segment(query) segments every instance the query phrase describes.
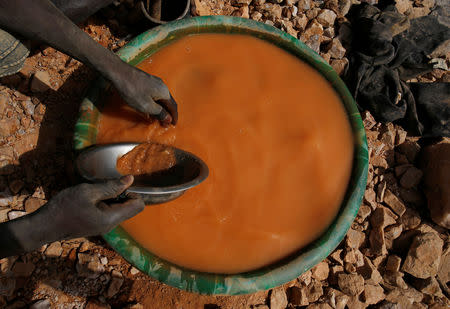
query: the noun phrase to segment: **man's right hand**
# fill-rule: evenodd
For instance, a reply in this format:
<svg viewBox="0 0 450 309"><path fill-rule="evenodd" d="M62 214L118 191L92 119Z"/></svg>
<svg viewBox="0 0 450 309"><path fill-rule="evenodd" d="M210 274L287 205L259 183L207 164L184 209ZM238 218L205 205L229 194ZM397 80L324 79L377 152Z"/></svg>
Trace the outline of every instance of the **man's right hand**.
<svg viewBox="0 0 450 309"><path fill-rule="evenodd" d="M125 64L115 79L110 79L128 105L138 111L143 113L148 116L153 116L160 120L163 125L176 124L178 119L177 104L171 95L167 87L161 79L155 76L146 73L130 65L123 63Z"/></svg>
<svg viewBox="0 0 450 309"><path fill-rule="evenodd" d="M119 57L96 42L78 27L49 0L17 0L13 1L7 0L0 0L0 27L32 39L41 41L57 49L94 68L106 79L111 81L128 104L135 109L149 116L155 116L164 124L175 124L178 117L176 104L162 80L157 77L148 74L122 61Z"/></svg>

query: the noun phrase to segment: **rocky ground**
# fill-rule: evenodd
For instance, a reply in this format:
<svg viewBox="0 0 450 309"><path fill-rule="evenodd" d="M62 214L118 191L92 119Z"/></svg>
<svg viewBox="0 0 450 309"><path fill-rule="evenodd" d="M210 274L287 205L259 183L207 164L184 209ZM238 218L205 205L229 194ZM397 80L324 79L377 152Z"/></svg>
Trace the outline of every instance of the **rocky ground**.
<svg viewBox="0 0 450 309"><path fill-rule="evenodd" d="M0 260L0 308L256 308L260 309L303 308L339 309L350 308L449 308L450 255L449 236L449 171L443 161L449 157L449 140L432 141L410 136L398 125L377 123L367 111L363 116L369 144L370 156L369 178L364 200L357 217L343 242L327 259L297 279L279 288L250 295L231 297L210 297L186 293L159 283L139 272L109 248L100 238L80 239L52 243L35 252ZM0 223L35 211L57 192L73 183L72 158L72 134L80 99L96 75L94 71L52 48L41 46L35 48L20 73L0 80ZM351 37L351 26L345 17L355 0L235 0L231 1L193 0L192 13L198 15L222 14L254 19L278 27L303 41L330 63L337 72L343 73L348 65L346 48ZM132 1L115 2L80 26L104 47L116 50L136 34L148 27ZM436 0L398 0L397 9L412 18L429 14ZM450 81L448 67L450 54L447 47L436 70L417 79L424 82Z"/></svg>

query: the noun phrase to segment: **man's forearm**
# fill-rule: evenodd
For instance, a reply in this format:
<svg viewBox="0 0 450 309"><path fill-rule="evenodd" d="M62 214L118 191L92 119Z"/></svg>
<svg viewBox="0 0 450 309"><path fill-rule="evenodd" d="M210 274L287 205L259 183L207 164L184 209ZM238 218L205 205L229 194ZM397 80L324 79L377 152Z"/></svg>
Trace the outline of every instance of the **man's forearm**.
<svg viewBox="0 0 450 309"><path fill-rule="evenodd" d="M46 217L41 208L41 209L33 213L14 220L3 223L0 224L0 258L29 252L38 248L47 243L57 240L60 235L57 235L54 230L50 218Z"/></svg>
<svg viewBox="0 0 450 309"><path fill-rule="evenodd" d="M18 0L14 1L6 0L0 0L0 27L19 34L31 39L39 40L65 53L86 64L93 66L105 77L110 80L114 80L126 64L115 55L90 38L89 36L80 29L48 0Z"/></svg>

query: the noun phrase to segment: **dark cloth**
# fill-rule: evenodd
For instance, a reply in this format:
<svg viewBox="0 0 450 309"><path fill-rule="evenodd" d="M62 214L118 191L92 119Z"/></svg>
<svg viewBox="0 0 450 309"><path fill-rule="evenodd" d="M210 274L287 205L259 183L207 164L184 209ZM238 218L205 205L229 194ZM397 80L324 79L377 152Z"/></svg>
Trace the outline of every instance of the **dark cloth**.
<svg viewBox="0 0 450 309"><path fill-rule="evenodd" d="M405 16L397 12L393 5L388 5L382 10L365 3L353 7L348 17L352 25L353 33L352 43L349 55L350 63L345 79L360 108L371 112L377 121L386 122L397 122L412 134L427 136L450 136L450 131L448 122L450 118L450 83L409 83L405 81L433 70L433 66L428 56L443 42L450 38L450 29L438 15L430 15L410 20Z"/></svg>

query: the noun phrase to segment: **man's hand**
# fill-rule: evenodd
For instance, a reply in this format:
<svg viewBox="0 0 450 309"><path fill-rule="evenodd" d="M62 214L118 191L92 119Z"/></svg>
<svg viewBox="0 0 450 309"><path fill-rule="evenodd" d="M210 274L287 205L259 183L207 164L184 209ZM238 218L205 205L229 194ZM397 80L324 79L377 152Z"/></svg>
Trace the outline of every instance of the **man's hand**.
<svg viewBox="0 0 450 309"><path fill-rule="evenodd" d="M155 116L165 124L176 123L178 117L176 104L165 85L159 78L145 73L122 61L119 57L96 42L80 29L49 0L14 0L0 0L0 27L32 39L43 42L57 49L94 68L106 79L112 82L125 100L129 105L148 116Z"/></svg>
<svg viewBox="0 0 450 309"><path fill-rule="evenodd" d="M88 184L86 183L65 189L52 198L42 211L49 217L51 217L54 225L61 234L59 238L63 239L99 235L107 233L123 221L134 216L143 210L145 205L140 197L128 195L126 199L121 201L115 199L133 183L133 176L126 176L119 179L97 184Z"/></svg>
<svg viewBox="0 0 450 309"><path fill-rule="evenodd" d="M128 196L122 201L115 199L133 183L133 176L126 176L119 179L97 184L82 184L63 190L54 197L45 205L35 212L17 219L0 224L0 258L32 251L47 243L65 239L98 235L107 233L123 221L134 216L143 210L145 206L144 202L138 196Z"/></svg>
<svg viewBox="0 0 450 309"><path fill-rule="evenodd" d="M147 116L154 116L160 120L163 125L176 124L178 118L177 105L170 93L167 87L161 79L155 76L146 73L130 65L126 65L122 70L121 76L126 78L117 78L112 81L124 100L133 108L143 113Z"/></svg>

